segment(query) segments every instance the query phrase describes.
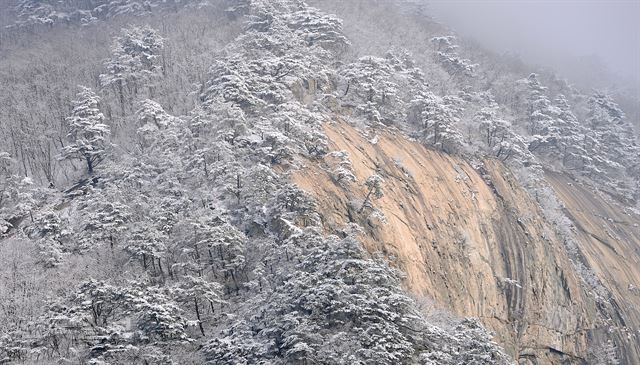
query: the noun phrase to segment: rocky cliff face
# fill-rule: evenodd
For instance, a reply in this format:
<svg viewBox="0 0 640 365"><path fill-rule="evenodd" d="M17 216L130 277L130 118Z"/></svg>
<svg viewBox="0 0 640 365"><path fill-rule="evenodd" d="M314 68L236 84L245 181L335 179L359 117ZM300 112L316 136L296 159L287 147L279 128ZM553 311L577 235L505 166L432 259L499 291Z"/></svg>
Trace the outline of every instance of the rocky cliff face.
<svg viewBox="0 0 640 365"><path fill-rule="evenodd" d="M638 331L640 320L640 240L639 217L627 214L560 174L548 173L548 180L566 206L566 214L573 220L581 261L590 269L584 270L572 262L565 241L547 220L538 205L502 164L489 160L475 167L461 159L429 150L391 130L379 131L366 137L347 123L337 122L324 126L333 151L348 151L357 182L347 186L337 183L330 172L332 163L329 157L320 162L309 161L308 165L292 174L292 180L317 198L325 226L337 228L351 221L364 225L363 241L371 252L381 252L406 273L405 286L416 295L431 297L440 305L457 315L478 317L496 333L496 340L521 364L571 364L596 363L606 356L625 364L640 363L640 343ZM384 197L372 203L380 214L358 208L367 193L363 183L374 172L383 177Z"/></svg>

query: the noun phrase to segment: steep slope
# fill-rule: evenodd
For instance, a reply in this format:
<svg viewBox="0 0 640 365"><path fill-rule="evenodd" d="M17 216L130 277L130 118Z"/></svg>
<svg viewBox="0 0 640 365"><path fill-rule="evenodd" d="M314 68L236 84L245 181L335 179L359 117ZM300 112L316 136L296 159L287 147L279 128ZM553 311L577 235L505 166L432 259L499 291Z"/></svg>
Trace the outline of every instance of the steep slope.
<svg viewBox="0 0 640 365"><path fill-rule="evenodd" d="M634 350L635 358L628 358L626 363L635 363L640 352L638 337L640 333L640 264L640 217L632 211L628 212L614 202L607 201L588 188L573 180L563 173L546 172L547 180L553 187L558 197L564 204L564 211L574 224L583 260L593 271L601 284L607 289L606 302L616 309L620 317L611 319L619 334L627 341L635 343L635 347L629 347Z"/></svg>
<svg viewBox="0 0 640 365"><path fill-rule="evenodd" d="M570 260L562 241L544 219L538 205L519 185L504 166L491 160L476 168L461 159L429 150L393 131L377 131L377 136L369 140L348 124L339 122L324 126L333 151L345 150L349 153L357 182L345 189L335 182L328 171L332 162L325 159L324 164L311 164L293 174L292 180L317 198L325 225L336 228L353 220L367 227L364 241L370 251L380 251L406 273L405 285L417 295L427 295L459 315L478 317L497 333L497 340L522 364L590 363L594 358L590 350L607 326L598 313L598 304L585 287ZM603 262L595 252L589 256L595 268L623 262L630 275L625 278L612 271L608 273L606 285L620 288L628 283L638 283L632 263L638 256L631 246L638 243L638 232L628 231L627 244L618 246L618 253L634 257L622 262L610 254ZM384 178L384 197L372 203L384 216L383 221L369 211L359 212L358 206L367 193L362 182L375 172ZM637 361L638 340L634 338L624 345L629 363ZM619 311L630 318L629 328L637 328L637 307L623 306Z"/></svg>

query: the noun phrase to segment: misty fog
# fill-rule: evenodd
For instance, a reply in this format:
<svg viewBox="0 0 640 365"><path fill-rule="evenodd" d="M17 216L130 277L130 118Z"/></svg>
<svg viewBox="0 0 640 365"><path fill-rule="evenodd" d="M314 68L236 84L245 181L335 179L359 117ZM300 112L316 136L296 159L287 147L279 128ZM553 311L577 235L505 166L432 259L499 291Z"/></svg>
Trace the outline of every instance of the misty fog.
<svg viewBox="0 0 640 365"><path fill-rule="evenodd" d="M640 9L640 0L615 1L565 0L560 1L542 0L481 1L463 0L448 1L426 0L431 13L438 20L453 27L457 32L470 37L497 52L508 52L517 54L526 62L553 68L571 79L575 83L588 87L631 87L637 91L640 85Z"/></svg>

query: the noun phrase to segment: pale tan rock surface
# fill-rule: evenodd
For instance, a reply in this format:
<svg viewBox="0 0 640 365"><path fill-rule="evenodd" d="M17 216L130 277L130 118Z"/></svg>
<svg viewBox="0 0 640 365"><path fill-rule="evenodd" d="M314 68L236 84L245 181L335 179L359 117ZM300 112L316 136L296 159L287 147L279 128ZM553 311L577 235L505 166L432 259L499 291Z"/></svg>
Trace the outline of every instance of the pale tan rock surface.
<svg viewBox="0 0 640 365"><path fill-rule="evenodd" d="M564 243L546 221L536 203L502 164L490 160L477 170L462 159L433 151L409 140L400 133L389 130L365 137L356 129L343 122L325 124L332 151L344 150L349 153L357 182L345 187L339 185L331 178L332 158L321 161L308 161L307 165L292 174L292 180L317 199L324 223L328 230L334 230L351 221L360 222L366 229L362 240L371 252L381 252L406 274L405 286L415 294L428 296L456 315L477 317L497 334L495 338L520 364L551 364L590 363L591 355L612 337L625 355L621 363L640 364L639 322L640 311L638 289L640 285L640 232L633 222L640 222L637 216L630 216L584 189L571 184L566 176L550 173L549 178L576 224L581 252L613 298L612 305L599 304L571 263ZM367 192L363 182L375 172L384 178L384 197L372 203L384 216L384 222L369 210L358 211ZM594 210L613 221L593 215Z"/></svg>

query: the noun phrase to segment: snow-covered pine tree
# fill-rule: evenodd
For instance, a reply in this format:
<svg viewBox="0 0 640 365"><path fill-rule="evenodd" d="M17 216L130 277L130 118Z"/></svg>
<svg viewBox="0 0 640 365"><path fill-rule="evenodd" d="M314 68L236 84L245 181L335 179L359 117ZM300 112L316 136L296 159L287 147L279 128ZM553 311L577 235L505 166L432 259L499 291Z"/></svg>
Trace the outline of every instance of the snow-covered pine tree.
<svg viewBox="0 0 640 365"><path fill-rule="evenodd" d="M149 97L153 97L153 79L160 76L162 72L159 58L164 45L163 39L156 30L149 27L133 27L122 29L121 35L115 38L111 50L112 56L105 62L106 72L100 75L100 83L102 87L113 89L118 98L123 116L125 113L126 99L127 95L135 99L143 85L149 89Z"/></svg>
<svg viewBox="0 0 640 365"><path fill-rule="evenodd" d="M459 121L460 107L461 101L455 97L449 97L441 98L428 91L417 94L412 100L408 109L407 122L411 125L415 126L419 140L425 144L447 152L456 152L462 144L463 139L461 133L457 130L456 125Z"/></svg>
<svg viewBox="0 0 640 365"><path fill-rule="evenodd" d="M66 119L69 127L68 137L71 143L62 148L61 154L61 158L66 159L78 159L83 160L87 167L87 171L90 175L94 173L94 168L102 161L107 153L110 146L108 139L110 132L110 128L105 122L105 118L99 107L100 99L90 88L82 87L73 103L72 115Z"/></svg>
<svg viewBox="0 0 640 365"><path fill-rule="evenodd" d="M451 35L447 36L439 36L431 38L430 41L434 46L436 54L436 60L445 70L449 74L451 78L458 78L463 77L468 78L474 76L474 71L478 66L477 64L473 64L469 59L465 59L459 56L457 50L459 46L455 44L457 39L456 36Z"/></svg>
<svg viewBox="0 0 640 365"><path fill-rule="evenodd" d="M572 111L568 101L564 95L560 94L556 98L554 102L555 106L559 111L555 124L557 131L557 138L556 149L560 156L562 165L566 168L574 170L581 169L587 153L583 146L585 137L585 129L580 123Z"/></svg>
<svg viewBox="0 0 640 365"><path fill-rule="evenodd" d="M488 150L492 150L494 146L507 140L511 135L511 124L507 121L499 117L497 111L498 107L497 104L490 104L490 105L482 108L474 115L473 120L477 125L480 132L480 136L482 139Z"/></svg>
<svg viewBox="0 0 640 365"><path fill-rule="evenodd" d="M533 136L538 135L544 136L549 134L549 129L552 125L555 118L558 112L546 95L547 88L541 85L537 74L532 73L525 79L519 80L518 83L522 84L526 89L526 108L525 124L528 132Z"/></svg>
<svg viewBox="0 0 640 365"><path fill-rule="evenodd" d="M201 313L209 307L213 316L214 311L214 305L219 305L223 303L222 294L222 286L216 282L206 280L205 278L191 275L183 276L178 286L173 288L173 295L177 297L177 300L193 307L201 334L206 337L206 335L203 323L203 318Z"/></svg>
<svg viewBox="0 0 640 365"><path fill-rule="evenodd" d="M589 109L586 122L588 129L587 134L592 143L585 144L585 148L591 156L595 158L595 167L600 170L605 171L604 176L592 176L596 181L601 179L617 181L612 187L627 200L633 201L635 196L640 196L638 182L638 178L640 162L640 149L631 126L627 121L624 113L608 94L597 91L590 98L588 102Z"/></svg>
<svg viewBox="0 0 640 365"><path fill-rule="evenodd" d="M300 35L307 43L310 47L316 45L330 50L334 52L343 52L350 43L346 36L343 33L342 24L342 20L333 15L326 14L313 7L305 7L305 9L286 15L286 22L289 27L300 33Z"/></svg>
<svg viewBox="0 0 640 365"><path fill-rule="evenodd" d="M367 193L361 207L360 207L359 211L362 212L366 207L370 207L372 200L376 200L382 198L384 194L382 187L383 182L384 184L384 179L375 173L374 175L369 176L365 182L365 185L367 189Z"/></svg>

